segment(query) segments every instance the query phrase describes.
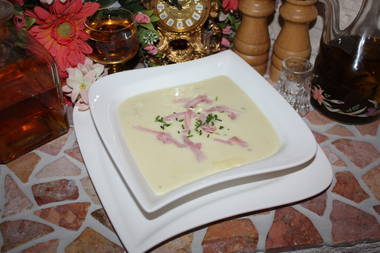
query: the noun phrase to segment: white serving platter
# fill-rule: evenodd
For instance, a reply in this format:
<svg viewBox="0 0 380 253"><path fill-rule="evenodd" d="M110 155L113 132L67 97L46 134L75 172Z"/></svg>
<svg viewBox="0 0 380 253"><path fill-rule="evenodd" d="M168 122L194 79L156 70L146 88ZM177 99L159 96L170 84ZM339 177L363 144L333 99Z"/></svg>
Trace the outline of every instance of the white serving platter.
<svg viewBox="0 0 380 253"><path fill-rule="evenodd" d="M304 163L312 159L316 155L317 144L313 135L305 123L293 109L266 80L241 58L231 51L225 51L220 53L197 60L178 64L122 72L104 77L91 86L89 97L91 112L94 122L104 144L124 181L144 211L152 213L184 199L191 194L195 193L199 194L210 191L215 186L224 187L231 181L266 173L287 169ZM122 132L120 128L117 112L119 105L127 99L139 94L155 90L186 84L211 78L220 75L228 76L246 93L265 115L272 125L280 139L280 150L269 158L214 174L175 189L164 195L156 195L149 186L137 167L127 145L123 140Z"/></svg>
<svg viewBox="0 0 380 253"><path fill-rule="evenodd" d="M319 148L314 159L309 165L282 171L261 175L251 178L244 183L207 194L170 208L154 215L145 212L139 207L132 194L126 186L118 170L107 153L97 132L89 112L79 112L75 107L74 112L74 121L75 131L81 152L85 162L88 172L100 199L121 241L129 253L141 253L172 237L196 227L218 220L246 213L291 203L311 197L321 192L329 186L332 180L332 168L323 151Z"/></svg>

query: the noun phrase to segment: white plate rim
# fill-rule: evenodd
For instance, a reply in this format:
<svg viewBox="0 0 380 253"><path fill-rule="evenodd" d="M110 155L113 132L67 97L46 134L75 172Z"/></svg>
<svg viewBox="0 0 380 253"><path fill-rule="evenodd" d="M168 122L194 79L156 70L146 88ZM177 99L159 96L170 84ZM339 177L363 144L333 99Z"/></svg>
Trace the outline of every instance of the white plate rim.
<svg viewBox="0 0 380 253"><path fill-rule="evenodd" d="M146 212L155 212L180 198L190 194L196 189L202 189L214 184L229 180L276 171L303 164L313 158L317 149L317 144L310 130L306 124L286 101L250 66L233 52L229 50L191 62L123 72L107 76L94 83L89 92L89 98L91 111L95 124L106 147L123 177L125 182L133 193L141 206ZM191 80L183 83L187 83L212 77L223 72L239 85L250 96L256 96L254 101L267 116L279 135L282 145L279 151L269 159L265 159L233 170L227 170L207 177L174 190L164 195L155 195L137 169L133 159L129 154L127 146L123 143L117 123L116 113L112 113L124 99L138 94L157 89L154 85L158 77L164 84L158 88L164 88L179 85L172 78L173 74L186 75L187 69L196 66L197 75L187 75ZM257 93L268 94L274 100L267 104ZM258 82L250 86L246 85L243 87L239 84L252 80ZM229 70L232 65L240 71L236 73ZM125 86L121 86L120 79L128 80ZM204 72L207 66L213 66L212 70ZM276 108L282 108L281 113L275 114ZM127 97L121 94L128 94ZM286 133L283 129L287 129Z"/></svg>

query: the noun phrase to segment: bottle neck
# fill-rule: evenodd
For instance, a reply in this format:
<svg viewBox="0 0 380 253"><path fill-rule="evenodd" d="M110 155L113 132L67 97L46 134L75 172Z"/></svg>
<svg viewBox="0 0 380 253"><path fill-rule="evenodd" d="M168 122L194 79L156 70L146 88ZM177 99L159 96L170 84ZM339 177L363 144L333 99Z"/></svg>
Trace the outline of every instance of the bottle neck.
<svg viewBox="0 0 380 253"><path fill-rule="evenodd" d="M352 23L347 29L348 32L353 35L358 35L368 37L380 37L380 0L364 0L358 14Z"/></svg>

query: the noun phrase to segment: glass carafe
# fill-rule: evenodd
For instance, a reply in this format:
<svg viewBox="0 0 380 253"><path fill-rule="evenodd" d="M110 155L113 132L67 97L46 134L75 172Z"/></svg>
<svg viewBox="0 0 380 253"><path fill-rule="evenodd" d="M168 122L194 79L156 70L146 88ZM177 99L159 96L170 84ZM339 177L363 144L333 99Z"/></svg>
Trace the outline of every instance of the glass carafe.
<svg viewBox="0 0 380 253"><path fill-rule="evenodd" d="M337 0L321 0L324 4L325 9L324 28L322 35L319 52L315 62L314 72L315 76L312 82L311 104L323 114L331 118L344 123L353 124L358 124L367 123L379 118L380 112L380 0L363 0L362 4L357 16L349 26L343 30L339 30L339 5Z"/></svg>
<svg viewBox="0 0 380 253"><path fill-rule="evenodd" d="M13 5L5 0L0 0L0 163L6 163L31 150L67 132L69 128L66 116L66 110L64 105L62 92L56 66L53 59L46 49L22 30L18 30L8 21L13 13Z"/></svg>

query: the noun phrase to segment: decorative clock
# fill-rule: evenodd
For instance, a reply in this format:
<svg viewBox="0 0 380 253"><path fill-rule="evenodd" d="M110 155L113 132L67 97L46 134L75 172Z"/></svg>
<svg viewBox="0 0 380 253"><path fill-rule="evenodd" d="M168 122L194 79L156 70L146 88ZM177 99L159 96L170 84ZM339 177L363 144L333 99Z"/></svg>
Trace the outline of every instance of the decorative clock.
<svg viewBox="0 0 380 253"><path fill-rule="evenodd" d="M221 33L220 29L212 20L218 16L218 5L216 0L152 0L152 7L156 16L160 18L157 24L160 35L160 41L157 46L164 58L168 62L181 62L199 58L220 50L220 41Z"/></svg>

